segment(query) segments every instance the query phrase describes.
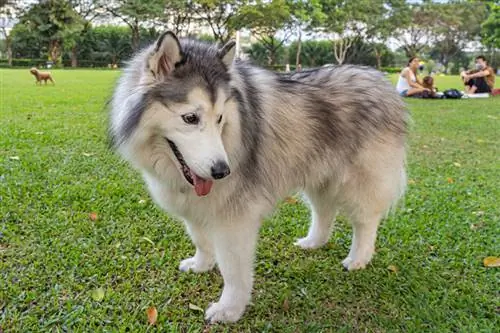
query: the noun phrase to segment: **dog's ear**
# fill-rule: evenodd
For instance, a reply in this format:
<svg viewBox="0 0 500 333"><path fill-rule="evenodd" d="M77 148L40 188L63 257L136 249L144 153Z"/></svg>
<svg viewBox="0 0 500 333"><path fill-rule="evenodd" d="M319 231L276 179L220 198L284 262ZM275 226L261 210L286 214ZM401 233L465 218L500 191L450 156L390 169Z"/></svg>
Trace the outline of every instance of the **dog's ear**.
<svg viewBox="0 0 500 333"><path fill-rule="evenodd" d="M236 42L233 40L228 41L223 47L218 50L218 55L226 66L229 68L231 66L235 56L236 48Z"/></svg>
<svg viewBox="0 0 500 333"><path fill-rule="evenodd" d="M170 31L167 31L159 37L156 43L154 51L149 60L149 68L153 74L157 79L164 77L173 71L176 65L182 61L183 57L181 46L178 39L174 33Z"/></svg>

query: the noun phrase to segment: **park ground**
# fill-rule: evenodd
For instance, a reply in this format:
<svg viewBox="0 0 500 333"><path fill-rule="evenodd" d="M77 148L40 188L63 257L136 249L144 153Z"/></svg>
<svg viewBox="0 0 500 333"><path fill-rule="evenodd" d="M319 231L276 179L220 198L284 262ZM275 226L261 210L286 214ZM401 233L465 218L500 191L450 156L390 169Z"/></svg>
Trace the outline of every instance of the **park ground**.
<svg viewBox="0 0 500 333"><path fill-rule="evenodd" d="M258 249L253 301L238 324L206 326L202 310L218 298L223 282L217 271L199 275L182 273L177 270L179 261L193 254L193 248L181 225L160 211L151 201L138 174L107 148L105 103L119 74L113 71L53 70L56 86L37 87L27 70L0 70L0 332L144 332L148 331L169 332L339 332L493 332L500 327L500 311L498 294L499 268L484 267L483 258L499 255L500 209L500 98L457 100L406 100L413 119L410 137L408 190L401 208L381 225L375 258L366 270L346 273L340 263L348 252L351 232L346 220L340 216L327 247L309 253L293 246L294 239L306 235L310 214L303 203L293 198L283 201L274 215L264 222ZM435 79L439 88L461 88L458 78L448 76ZM148 326L146 310L154 306L159 314L155 326Z"/></svg>

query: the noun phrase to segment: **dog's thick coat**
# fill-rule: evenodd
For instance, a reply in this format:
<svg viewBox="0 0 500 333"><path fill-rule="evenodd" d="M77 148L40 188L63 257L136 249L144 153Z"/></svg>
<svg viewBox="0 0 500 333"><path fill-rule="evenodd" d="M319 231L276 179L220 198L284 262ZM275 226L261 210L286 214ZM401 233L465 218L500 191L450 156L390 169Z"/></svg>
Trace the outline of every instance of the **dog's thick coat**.
<svg viewBox="0 0 500 333"><path fill-rule="evenodd" d="M210 270L217 263L225 282L221 298L207 309L206 318L212 321L235 321L240 318L250 300L253 281L253 261L260 224L282 197L301 190L312 206L312 223L306 236L295 243L305 249L317 248L328 242L332 224L338 211L342 210L351 220L353 227L352 246L342 264L349 270L364 268L372 258L379 223L404 192L406 182L405 167L405 146L408 116L403 103L393 87L379 72L369 68L352 66L327 67L288 74L278 74L234 59L234 43L230 42L222 48L192 40L178 40L174 34L167 32L154 44L134 57L126 68L118 83L111 102L110 133L114 145L121 155L140 171L155 202L165 210L183 220L196 249L196 254L180 263L180 270L200 272Z"/></svg>

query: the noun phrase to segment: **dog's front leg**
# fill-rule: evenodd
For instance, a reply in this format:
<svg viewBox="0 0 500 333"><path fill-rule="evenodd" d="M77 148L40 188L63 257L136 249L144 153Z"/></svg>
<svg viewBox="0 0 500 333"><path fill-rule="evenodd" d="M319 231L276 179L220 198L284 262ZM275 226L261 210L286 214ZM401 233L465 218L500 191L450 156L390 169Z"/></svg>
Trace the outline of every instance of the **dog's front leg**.
<svg viewBox="0 0 500 333"><path fill-rule="evenodd" d="M196 252L194 256L180 262L179 269L184 272L191 271L199 273L207 271L213 268L215 264L213 246L211 238L207 234L206 226L188 221L185 221L186 228L196 248Z"/></svg>
<svg viewBox="0 0 500 333"><path fill-rule="evenodd" d="M253 283L253 266L256 244L258 233L259 221L251 220L241 220L236 223L224 223L213 225L210 229L217 263L223 277L224 283L222 294L218 302L213 304L207 309L205 318L211 322L235 322L241 317L245 309L251 298L252 287Z"/></svg>

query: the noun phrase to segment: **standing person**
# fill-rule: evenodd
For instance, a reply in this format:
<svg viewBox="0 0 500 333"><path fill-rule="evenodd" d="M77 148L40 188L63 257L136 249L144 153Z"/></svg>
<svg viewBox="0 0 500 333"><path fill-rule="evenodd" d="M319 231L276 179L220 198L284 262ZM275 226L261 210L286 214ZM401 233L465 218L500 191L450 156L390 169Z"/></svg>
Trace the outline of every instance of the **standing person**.
<svg viewBox="0 0 500 333"><path fill-rule="evenodd" d="M411 57L408 62L407 66L401 72L397 84L396 89L400 95L404 97L408 97L425 92L425 91L430 92L431 89L425 88L421 85L417 79L417 71L419 67L419 57Z"/></svg>
<svg viewBox="0 0 500 333"><path fill-rule="evenodd" d="M491 93L494 87L495 79L495 74L493 68L489 66L486 59L483 55L480 55L475 58L476 63L475 68L476 69L467 71L460 73L465 85L465 89L466 93L470 94L479 93Z"/></svg>

